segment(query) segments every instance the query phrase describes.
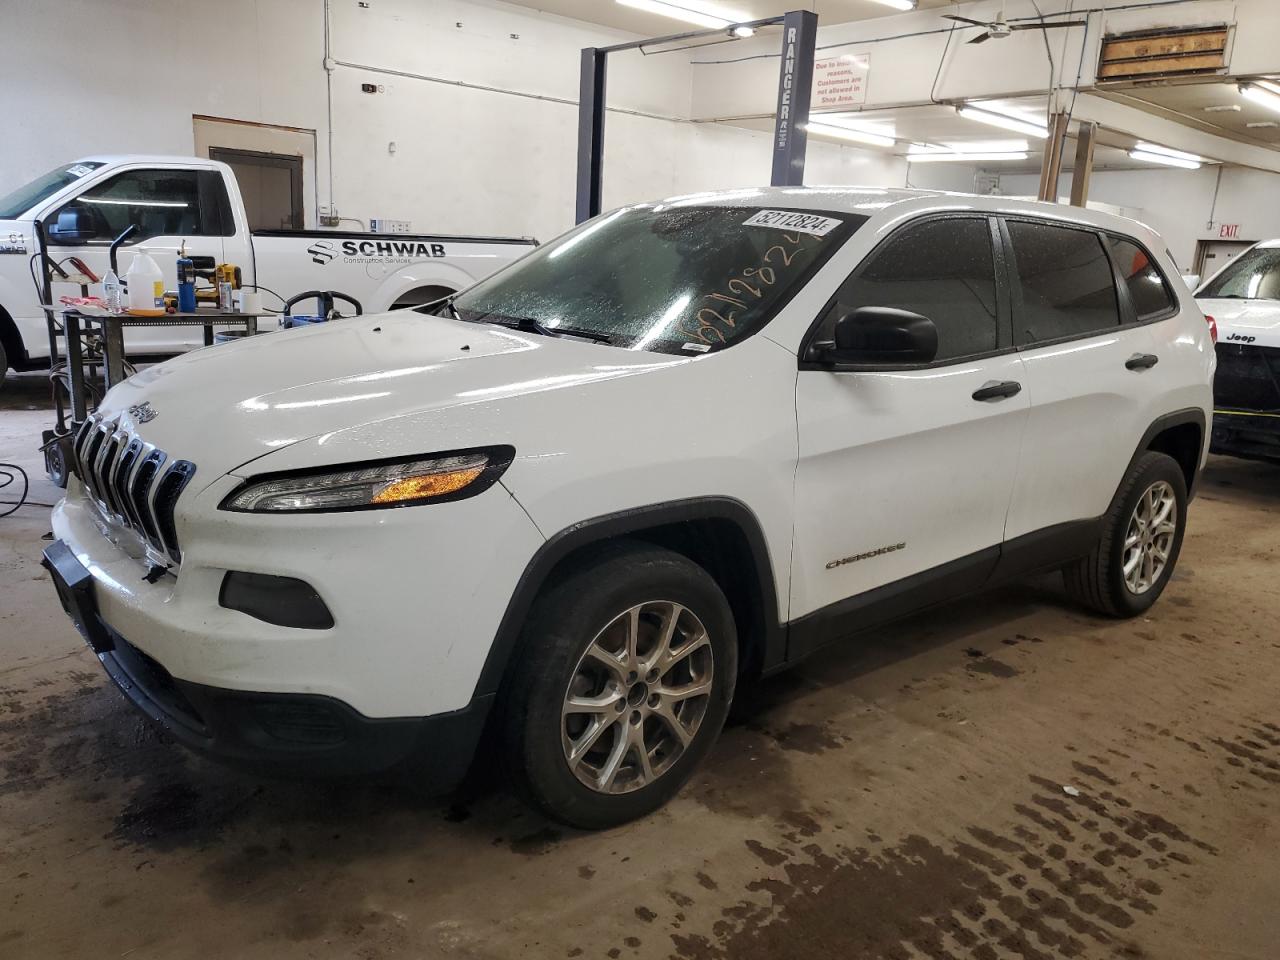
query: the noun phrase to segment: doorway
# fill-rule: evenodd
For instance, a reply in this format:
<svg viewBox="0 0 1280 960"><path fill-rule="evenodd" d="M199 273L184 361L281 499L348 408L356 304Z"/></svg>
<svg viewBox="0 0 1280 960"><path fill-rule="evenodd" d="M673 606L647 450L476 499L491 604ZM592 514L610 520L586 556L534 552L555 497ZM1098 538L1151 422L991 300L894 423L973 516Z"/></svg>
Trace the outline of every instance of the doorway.
<svg viewBox="0 0 1280 960"><path fill-rule="evenodd" d="M1207 280L1239 255L1247 250L1253 245L1253 241L1235 241L1203 240L1198 242L1195 271L1203 280Z"/></svg>
<svg viewBox="0 0 1280 960"><path fill-rule="evenodd" d="M304 226L303 193L303 161L301 157L257 151L210 146L209 158L228 164L234 172L239 185L251 230L301 230Z"/></svg>
<svg viewBox="0 0 1280 960"><path fill-rule="evenodd" d="M243 195L251 230L316 229L318 205L316 132L311 129L196 115L193 119L194 154L227 163L232 167Z"/></svg>

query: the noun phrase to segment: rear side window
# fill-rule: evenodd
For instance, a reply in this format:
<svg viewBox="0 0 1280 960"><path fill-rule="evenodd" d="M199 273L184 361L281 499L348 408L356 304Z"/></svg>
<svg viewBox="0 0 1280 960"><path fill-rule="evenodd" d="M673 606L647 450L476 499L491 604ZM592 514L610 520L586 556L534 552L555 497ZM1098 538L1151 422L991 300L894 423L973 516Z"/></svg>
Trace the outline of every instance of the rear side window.
<svg viewBox="0 0 1280 960"><path fill-rule="evenodd" d="M928 317L937 327L939 348L935 360L944 361L994 351L998 345L997 301L991 229L986 218L947 218L906 226L875 250L838 290L836 302L823 319L816 339L831 339L838 318L863 306L895 307Z"/></svg>
<svg viewBox="0 0 1280 960"><path fill-rule="evenodd" d="M1012 241L1020 305L1015 301L1015 343L1022 345L1102 333L1119 326L1120 317L1115 281L1110 261L1098 235L1092 232L1023 221L1009 221L1007 225Z"/></svg>
<svg viewBox="0 0 1280 960"><path fill-rule="evenodd" d="M159 236L228 236L235 232L225 187L217 171L146 169L124 172L93 186L61 208L51 219L56 222L59 214L66 210L79 211L82 229L87 225L94 241L111 241L132 223L140 228L130 242L137 242Z"/></svg>
<svg viewBox="0 0 1280 960"><path fill-rule="evenodd" d="M1176 304L1164 277L1147 252L1132 241L1109 235L1112 256L1127 287L1138 320L1145 320L1172 311Z"/></svg>

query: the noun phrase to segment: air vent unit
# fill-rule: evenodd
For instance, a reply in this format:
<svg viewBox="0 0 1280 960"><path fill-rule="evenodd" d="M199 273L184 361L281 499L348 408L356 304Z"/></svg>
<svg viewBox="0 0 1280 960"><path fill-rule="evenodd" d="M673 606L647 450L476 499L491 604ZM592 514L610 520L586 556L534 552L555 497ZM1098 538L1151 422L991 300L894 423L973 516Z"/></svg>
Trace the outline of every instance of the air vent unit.
<svg viewBox="0 0 1280 960"><path fill-rule="evenodd" d="M1105 36L1103 41L1098 71L1099 81L1150 80L1218 73L1226 69L1230 28L1226 24L1188 28L1152 30Z"/></svg>

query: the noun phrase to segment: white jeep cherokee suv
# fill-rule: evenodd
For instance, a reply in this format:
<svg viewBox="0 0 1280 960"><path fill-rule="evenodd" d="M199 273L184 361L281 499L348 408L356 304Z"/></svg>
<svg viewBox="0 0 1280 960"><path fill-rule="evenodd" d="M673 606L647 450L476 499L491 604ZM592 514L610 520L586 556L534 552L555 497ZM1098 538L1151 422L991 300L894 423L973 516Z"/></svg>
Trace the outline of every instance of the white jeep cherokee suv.
<svg viewBox="0 0 1280 960"><path fill-rule="evenodd" d="M1063 568L1070 593L1098 613L1128 617L1148 609L1165 587L1180 552L1189 496L1205 457L1215 355L1209 329L1155 234L1131 221L1058 206L887 189L747 189L630 206L589 221L446 302L201 350L145 370L113 389L76 439L77 475L52 517L56 540L45 554L63 603L122 690L180 741L217 757L271 769L340 772L409 769L443 790L460 779L488 725L518 785L550 815L596 828L648 813L674 794L712 748L738 685L905 613L1032 571Z"/></svg>

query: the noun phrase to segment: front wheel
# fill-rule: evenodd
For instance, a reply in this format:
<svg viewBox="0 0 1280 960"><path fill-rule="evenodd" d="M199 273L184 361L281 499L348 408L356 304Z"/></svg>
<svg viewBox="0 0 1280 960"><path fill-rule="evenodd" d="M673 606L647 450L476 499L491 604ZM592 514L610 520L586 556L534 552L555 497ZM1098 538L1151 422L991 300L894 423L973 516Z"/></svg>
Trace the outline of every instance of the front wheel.
<svg viewBox="0 0 1280 960"><path fill-rule="evenodd" d="M1187 512L1187 495L1185 478L1179 464L1166 454L1148 451L1139 456L1121 486L1105 519L1102 537L1089 555L1063 570L1067 592L1081 604L1103 614L1116 617L1135 617L1150 608L1162 593L1174 571L1184 536Z"/></svg>
<svg viewBox="0 0 1280 960"><path fill-rule="evenodd" d="M518 787L535 805L562 822L591 830L610 827L647 814L671 798L703 760L721 730L732 699L737 669L737 639L729 604L710 574L678 553L643 544L616 545L583 559L535 602L520 645L521 661L507 689L504 725L508 763Z"/></svg>

